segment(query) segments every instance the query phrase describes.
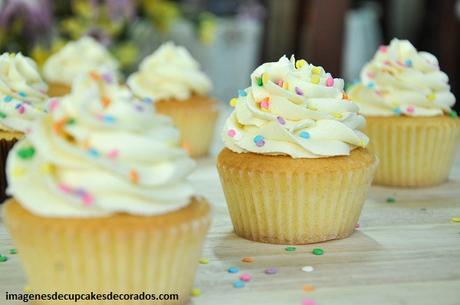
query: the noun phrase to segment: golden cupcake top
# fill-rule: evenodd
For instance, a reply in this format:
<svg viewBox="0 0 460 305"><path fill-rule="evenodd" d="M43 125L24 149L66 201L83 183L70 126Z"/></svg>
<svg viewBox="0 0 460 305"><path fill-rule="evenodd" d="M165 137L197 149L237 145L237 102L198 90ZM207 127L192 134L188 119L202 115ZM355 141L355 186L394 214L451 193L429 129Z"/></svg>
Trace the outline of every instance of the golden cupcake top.
<svg viewBox="0 0 460 305"><path fill-rule="evenodd" d="M368 142L367 136L360 131L364 126L365 120L358 112L358 108L343 91L344 83L342 79L333 77L321 67L312 65L303 60L288 59L285 55L277 62L264 63L251 74L251 86L239 92L239 96L230 102L235 108L225 124L223 132L223 139L227 148L238 153L249 152L274 155L288 155L294 158L314 158L349 155L350 151L358 147L365 147Z"/></svg>
<svg viewBox="0 0 460 305"><path fill-rule="evenodd" d="M188 204L194 192L186 177L194 168L194 162L179 145L179 133L172 125L169 118L155 114L152 104L135 99L128 89L119 85L111 79L95 72L80 78L73 84L72 93L61 99L51 99L48 106L50 115L36 121L27 138L18 142L10 152L7 162L7 173L9 184L8 192L27 209L37 215L56 217L84 217L103 216L118 213L127 213L135 215L153 215L167 213L178 209Z"/></svg>
<svg viewBox="0 0 460 305"><path fill-rule="evenodd" d="M438 62L435 56L427 52L418 52L410 42L406 40L393 39L388 46L381 46L371 61L365 65L361 72L361 82L351 87L348 95L360 106L360 113L367 116L397 116L401 115L412 116L433 116L446 114L457 115L451 109L455 102L455 98L450 89L447 75L440 70Z"/></svg>

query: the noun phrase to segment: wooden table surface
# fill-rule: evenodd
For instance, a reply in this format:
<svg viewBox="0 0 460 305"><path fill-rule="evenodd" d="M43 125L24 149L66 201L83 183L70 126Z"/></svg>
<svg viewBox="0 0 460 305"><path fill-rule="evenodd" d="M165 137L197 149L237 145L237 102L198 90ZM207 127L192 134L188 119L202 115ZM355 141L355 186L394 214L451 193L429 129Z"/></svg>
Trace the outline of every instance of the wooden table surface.
<svg viewBox="0 0 460 305"><path fill-rule="evenodd" d="M360 227L350 238L312 245L298 246L296 252L287 252L284 245L271 245L248 241L238 237L233 233L223 194L214 164L215 157L199 160L197 170L191 177L199 192L207 197L214 207L213 225L207 238L202 257L209 259L209 264L198 266L195 287L201 288L201 295L192 299L190 304L201 305L254 304L273 305L288 304L299 305L305 299L312 299L319 305L396 305L403 304L426 305L460 305L460 223L455 223L450 219L460 216L460 152L449 181L441 186L423 189L404 189L372 187L360 219ZM9 261L0 264L0 304L6 304L4 291L21 292L26 282L17 256L7 254L13 244L0 219L0 253L9 255ZM226 269L232 266L240 267L241 273L249 273L254 278L242 289L233 288L232 282L238 279L238 275L227 273ZM311 253L312 248L324 248L324 255L316 256ZM271 266L279 271L273 275L266 275L263 271ZM304 283L315 286L314 292L303 292ZM254 263L242 263L241 259L247 256L255 258ZM313 266L315 271L307 273L301 270L302 266ZM396 203L386 203L387 197L395 197Z"/></svg>

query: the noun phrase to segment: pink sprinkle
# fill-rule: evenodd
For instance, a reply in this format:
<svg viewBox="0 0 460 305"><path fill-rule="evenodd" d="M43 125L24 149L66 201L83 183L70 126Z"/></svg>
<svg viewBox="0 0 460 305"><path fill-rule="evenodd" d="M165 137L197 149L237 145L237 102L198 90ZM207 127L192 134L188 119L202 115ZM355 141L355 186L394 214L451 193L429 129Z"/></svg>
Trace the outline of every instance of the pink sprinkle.
<svg viewBox="0 0 460 305"><path fill-rule="evenodd" d="M379 90L375 90L375 92L378 96L382 96L383 95L381 91Z"/></svg>
<svg viewBox="0 0 460 305"><path fill-rule="evenodd" d="M278 86L282 87L284 82L282 81L284 80L279 80L275 82Z"/></svg>
<svg viewBox="0 0 460 305"><path fill-rule="evenodd" d="M326 79L326 86L328 87L332 87L334 84L334 79L331 77L330 77Z"/></svg>
<svg viewBox="0 0 460 305"><path fill-rule="evenodd" d="M368 71L367 76L372 79L375 78L375 74L371 72L369 72Z"/></svg>
<svg viewBox="0 0 460 305"><path fill-rule="evenodd" d="M115 149L114 149L110 151L107 156L109 157L107 158L113 159L117 158L119 155L119 151Z"/></svg>
<svg viewBox="0 0 460 305"><path fill-rule="evenodd" d="M82 199L85 206L89 206L93 204L94 200L94 199L91 195L87 194L86 193Z"/></svg>
<svg viewBox="0 0 460 305"><path fill-rule="evenodd" d="M409 106L406 108L407 112L412 113L413 113L415 109L414 108L413 106Z"/></svg>
<svg viewBox="0 0 460 305"><path fill-rule="evenodd" d="M49 107L48 107L51 113L52 112L59 106L59 100L57 99L52 99L51 101L50 99Z"/></svg>
<svg viewBox="0 0 460 305"><path fill-rule="evenodd" d="M316 302L314 300L310 299L305 299L302 301L302 305L316 305Z"/></svg>
<svg viewBox="0 0 460 305"><path fill-rule="evenodd" d="M379 51L383 53L386 53L388 49L388 47L384 45L382 45L379 47Z"/></svg>
<svg viewBox="0 0 460 305"><path fill-rule="evenodd" d="M268 109L269 107L269 101L267 100L263 100L265 101L262 101L260 105L261 105L262 108Z"/></svg>
<svg viewBox="0 0 460 305"><path fill-rule="evenodd" d="M250 274L243 274L240 276L240 280L245 281L243 282L247 282L251 281L252 277Z"/></svg>
<svg viewBox="0 0 460 305"><path fill-rule="evenodd" d="M391 62L389 60L385 60L383 63L386 65L391 65Z"/></svg>
<svg viewBox="0 0 460 305"><path fill-rule="evenodd" d="M21 115L22 114L25 112L25 107L21 105L18 109L18 111Z"/></svg>
<svg viewBox="0 0 460 305"><path fill-rule="evenodd" d="M400 66L405 67L405 64L403 63L399 60L398 59L397 64Z"/></svg>
<svg viewBox="0 0 460 305"><path fill-rule="evenodd" d="M230 137L234 137L236 135L236 131L234 129L230 129L229 131L228 129L227 135Z"/></svg>
<svg viewBox="0 0 460 305"><path fill-rule="evenodd" d="M71 189L68 185L61 183L58 186L58 187L61 191L65 193L70 193L71 191Z"/></svg>

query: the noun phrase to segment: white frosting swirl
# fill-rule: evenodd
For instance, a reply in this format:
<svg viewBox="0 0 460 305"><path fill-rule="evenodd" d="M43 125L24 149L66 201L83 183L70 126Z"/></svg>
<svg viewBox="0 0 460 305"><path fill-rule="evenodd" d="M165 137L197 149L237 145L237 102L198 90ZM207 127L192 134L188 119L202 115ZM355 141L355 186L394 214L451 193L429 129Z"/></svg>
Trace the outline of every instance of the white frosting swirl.
<svg viewBox="0 0 460 305"><path fill-rule="evenodd" d="M0 57L0 129L10 131L17 131L24 132L29 128L32 121L38 117L44 115L44 105L47 98L46 92L47 86L40 76L35 63L29 58L22 55L21 53L15 54L4 53Z"/></svg>
<svg viewBox="0 0 460 305"><path fill-rule="evenodd" d="M239 97L230 102L236 104L235 110L227 120L225 124L223 138L226 146L234 152L250 152L275 155L289 155L295 158L313 158L343 155L349 155L350 151L358 146L366 146L368 142L368 137L359 131L365 124L364 118L357 114L359 108L349 100L343 93L343 79L333 78L320 67L316 67L301 60L296 62L293 56L290 61L284 56L277 62L263 64L254 71L251 76L251 86L245 90L240 90Z"/></svg>
<svg viewBox="0 0 460 305"><path fill-rule="evenodd" d="M187 205L194 192L186 177L193 169L195 164L179 146L179 133L172 125L169 118L155 114L152 105L135 99L127 88L106 81L101 78L95 80L85 77L75 83L72 93L60 100L52 99L49 104L50 115L37 121L25 140L21 140L10 153L7 163L7 172L9 184L8 193L14 196L22 205L33 213L49 217L83 217L102 216L124 212L137 215L150 215L166 213Z"/></svg>
<svg viewBox="0 0 460 305"><path fill-rule="evenodd" d="M393 39L389 46L381 46L371 61L365 65L361 72L361 83L355 85L349 90L350 97L360 106L360 113L369 116L392 116L396 115L419 116L435 116L450 112L455 102L455 97L450 91L450 87L448 83L448 76L440 70L437 59L432 54L425 52L418 52L412 44L406 40Z"/></svg>
<svg viewBox="0 0 460 305"><path fill-rule="evenodd" d="M92 38L85 36L76 41L69 42L60 50L49 58L44 65L43 71L46 81L71 85L75 78L82 74L85 74L91 71L105 71L117 75L118 73L118 64L105 47Z"/></svg>
<svg viewBox="0 0 460 305"><path fill-rule="evenodd" d="M151 99L154 101L169 99L186 100L193 94L207 95L211 89L211 83L209 79L200 69L199 65L184 47L174 45L171 41L164 44L152 54L144 59L141 63L138 71L129 76L127 83L130 88L139 98L146 99Z"/></svg>

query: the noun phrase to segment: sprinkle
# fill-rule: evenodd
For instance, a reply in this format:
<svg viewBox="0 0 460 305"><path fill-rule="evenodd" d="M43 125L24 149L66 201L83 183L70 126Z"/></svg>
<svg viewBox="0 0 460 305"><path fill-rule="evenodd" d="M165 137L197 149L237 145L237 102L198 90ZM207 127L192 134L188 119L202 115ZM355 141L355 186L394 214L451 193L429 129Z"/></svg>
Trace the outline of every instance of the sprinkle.
<svg viewBox="0 0 460 305"><path fill-rule="evenodd" d="M227 133L228 136L230 137L234 137L236 135L236 131L233 129L229 129Z"/></svg>
<svg viewBox="0 0 460 305"><path fill-rule="evenodd" d="M254 142L255 143L256 143L264 141L264 137L261 135L256 135L253 140Z"/></svg>
<svg viewBox="0 0 460 305"><path fill-rule="evenodd" d="M240 271L238 267L230 267L227 269L228 273L238 273Z"/></svg>
<svg viewBox="0 0 460 305"><path fill-rule="evenodd" d="M41 171L48 174L53 172L54 168L54 166L52 164L48 163L44 163L41 167Z"/></svg>
<svg viewBox="0 0 460 305"><path fill-rule="evenodd" d="M288 82L283 82L282 88L286 90L290 89L289 88L289 86Z"/></svg>
<svg viewBox="0 0 460 305"><path fill-rule="evenodd" d="M181 145L182 149L186 151L188 155L191 155L192 150L190 144L186 143L188 142L183 142Z"/></svg>
<svg viewBox="0 0 460 305"><path fill-rule="evenodd" d="M313 286L308 284L304 284L303 287L303 291L306 292L311 292L315 290L315 287Z"/></svg>
<svg viewBox="0 0 460 305"><path fill-rule="evenodd" d="M114 159L118 157L119 155L119 151L116 149L112 149L112 150L108 152L107 157L110 159Z"/></svg>
<svg viewBox="0 0 460 305"><path fill-rule="evenodd" d="M261 147L265 145L265 141L259 141L261 142L256 142L256 146L259 147Z"/></svg>
<svg viewBox="0 0 460 305"><path fill-rule="evenodd" d="M396 107L393 111L397 116L401 115L401 111L399 107L397 109Z"/></svg>
<svg viewBox="0 0 460 305"><path fill-rule="evenodd" d="M292 246L287 246L285 249L285 251L290 252L296 251L296 247Z"/></svg>
<svg viewBox="0 0 460 305"><path fill-rule="evenodd" d="M18 95L24 98L25 97L28 95L24 92L19 92Z"/></svg>
<svg viewBox="0 0 460 305"><path fill-rule="evenodd" d="M306 60L302 59L298 60L297 60L295 64L295 67L298 69L302 68L305 64L307 64Z"/></svg>
<svg viewBox="0 0 460 305"><path fill-rule="evenodd" d="M208 264L209 262L208 258L201 258L199 261L200 264Z"/></svg>
<svg viewBox="0 0 460 305"><path fill-rule="evenodd" d="M358 223L356 224L355 225L356 230L357 229L360 228L360 224Z"/></svg>
<svg viewBox="0 0 460 305"><path fill-rule="evenodd" d="M88 154L92 157L99 157L100 155L99 151L94 148L89 148L88 150Z"/></svg>
<svg viewBox="0 0 460 305"><path fill-rule="evenodd" d="M305 139L309 139L310 138L310 134L309 133L305 131L301 131L299 135L301 137Z"/></svg>
<svg viewBox="0 0 460 305"><path fill-rule="evenodd" d="M344 92L342 94L342 99L345 100L349 100L349 96Z"/></svg>
<svg viewBox="0 0 460 305"><path fill-rule="evenodd" d="M111 99L109 97L105 96L101 98L101 102L103 107L105 108L109 106L111 103Z"/></svg>
<svg viewBox="0 0 460 305"><path fill-rule="evenodd" d="M455 119L456 117L457 119L458 115L456 111L452 110L449 112L449 115L450 117Z"/></svg>
<svg viewBox="0 0 460 305"><path fill-rule="evenodd" d="M58 186L58 187L62 192L66 193L70 193L72 190L68 185L61 183Z"/></svg>
<svg viewBox="0 0 460 305"><path fill-rule="evenodd" d="M384 45L382 45L379 47L379 51L383 53L386 53L388 49L388 47Z"/></svg>
<svg viewBox="0 0 460 305"><path fill-rule="evenodd" d="M17 254L17 249L13 248L12 247L9 251L9 253L13 255Z"/></svg>
<svg viewBox="0 0 460 305"><path fill-rule="evenodd" d="M316 302L314 300L310 299L305 299L302 301L302 305L316 305Z"/></svg>
<svg viewBox="0 0 460 305"><path fill-rule="evenodd" d="M451 221L453 222L460 223L460 217L455 217L451 218Z"/></svg>
<svg viewBox="0 0 460 305"><path fill-rule="evenodd" d="M272 275L277 273L278 272L276 268L268 268L264 270L264 273L268 275Z"/></svg>
<svg viewBox="0 0 460 305"><path fill-rule="evenodd" d="M7 102L7 103L12 101L13 99L13 97L8 95L6 95L3 100L5 101L3 102Z"/></svg>
<svg viewBox="0 0 460 305"><path fill-rule="evenodd" d="M370 78L375 78L375 74L371 72L367 72L367 76Z"/></svg>
<svg viewBox="0 0 460 305"><path fill-rule="evenodd" d="M278 115L277 120L281 125L285 125L286 122L285 121L283 117L282 116L279 116Z"/></svg>
<svg viewBox="0 0 460 305"><path fill-rule="evenodd" d="M237 105L238 101L238 99L236 98L232 98L229 103L232 107L235 107Z"/></svg>
<svg viewBox="0 0 460 305"><path fill-rule="evenodd" d="M153 103L153 99L149 97L145 97L143 100L144 103L149 104Z"/></svg>
<svg viewBox="0 0 460 305"><path fill-rule="evenodd" d="M260 100L260 105L262 109L268 110L269 109L270 101L270 97L265 97L261 102Z"/></svg>
<svg viewBox="0 0 460 305"><path fill-rule="evenodd" d="M130 179L133 183L137 184L139 181L139 176L137 172L138 171L132 170L131 170L129 174Z"/></svg>
<svg viewBox="0 0 460 305"><path fill-rule="evenodd" d="M305 272L310 272L314 271L314 267L312 266L305 266L300 269Z"/></svg>
<svg viewBox="0 0 460 305"><path fill-rule="evenodd" d="M239 280L238 280L234 282L233 283L233 287L236 288L243 288L245 287L245 283L243 281Z"/></svg>
<svg viewBox="0 0 460 305"><path fill-rule="evenodd" d="M8 259L8 257L6 256L0 255L0 264L2 262L6 262Z"/></svg>
<svg viewBox="0 0 460 305"><path fill-rule="evenodd" d="M93 196L89 195L91 194L86 193L82 198L82 200L85 206L89 206L93 204L94 200Z"/></svg>
<svg viewBox="0 0 460 305"><path fill-rule="evenodd" d="M267 84L269 80L269 76L268 73L263 73L262 76L262 81L265 86Z"/></svg>
<svg viewBox="0 0 460 305"><path fill-rule="evenodd" d="M333 113L331 113L331 115L338 119L344 118L343 117L343 115L339 113L335 112Z"/></svg>
<svg viewBox="0 0 460 305"><path fill-rule="evenodd" d="M22 159L29 159L33 157L35 153L35 148L31 146L30 147L24 148L19 149L17 153L18 156Z"/></svg>
<svg viewBox="0 0 460 305"><path fill-rule="evenodd" d="M326 86L328 87L332 87L334 84L334 79L331 77L330 77L326 79Z"/></svg>
<svg viewBox="0 0 460 305"><path fill-rule="evenodd" d="M255 261L254 258L250 257L245 257L241 259L241 261L247 263L251 263Z"/></svg>
<svg viewBox="0 0 460 305"><path fill-rule="evenodd" d="M308 109L312 111L315 111L319 110L315 107L310 105L306 107L308 108Z"/></svg>
<svg viewBox="0 0 460 305"><path fill-rule="evenodd" d="M319 248L316 248L312 250L312 253L315 255L323 255L324 252L323 249Z"/></svg>
<svg viewBox="0 0 460 305"><path fill-rule="evenodd" d="M247 282L251 281L252 277L250 274L243 274L238 278L242 281Z"/></svg>
<svg viewBox="0 0 460 305"><path fill-rule="evenodd" d="M298 87L296 85L295 90L296 94L299 95L303 95L303 91Z"/></svg>
<svg viewBox="0 0 460 305"><path fill-rule="evenodd" d="M256 80L258 86L263 86L263 81L261 77L257 77Z"/></svg>
<svg viewBox="0 0 460 305"><path fill-rule="evenodd" d="M407 112L409 113L413 113L415 109L414 108L413 106L408 106L406 109Z"/></svg>
<svg viewBox="0 0 460 305"><path fill-rule="evenodd" d="M24 175L26 171L24 168L17 167L19 168L14 168L12 172L13 177L19 177Z"/></svg>
<svg viewBox="0 0 460 305"><path fill-rule="evenodd" d="M55 99L51 99L48 106L49 111L52 112L59 106L59 100L54 98Z"/></svg>
<svg viewBox="0 0 460 305"><path fill-rule="evenodd" d="M396 201L397 200L393 197L388 197L386 200L387 203L395 203Z"/></svg>
<svg viewBox="0 0 460 305"><path fill-rule="evenodd" d="M21 106L17 107L19 113L22 114L25 112L25 107L23 105L19 105Z"/></svg>
<svg viewBox="0 0 460 305"><path fill-rule="evenodd" d="M0 119L3 119L7 117L7 116L4 112L0 112Z"/></svg>
<svg viewBox="0 0 460 305"><path fill-rule="evenodd" d="M375 87L375 83L371 82L370 81L367 85L367 87L371 89Z"/></svg>
<svg viewBox="0 0 460 305"><path fill-rule="evenodd" d="M113 81L113 79L111 75L106 73L105 73L103 74L102 75L102 79L108 83L111 84Z"/></svg>
<svg viewBox="0 0 460 305"><path fill-rule="evenodd" d="M400 66L405 67L405 64L403 63L399 60L397 60L396 63Z"/></svg>
<svg viewBox="0 0 460 305"><path fill-rule="evenodd" d="M201 290L198 288L194 288L191 290L191 294L193 297L197 297L201 295Z"/></svg>
<svg viewBox="0 0 460 305"><path fill-rule="evenodd" d="M278 86L283 87L283 82L284 84L283 80L278 80L275 82Z"/></svg>
<svg viewBox="0 0 460 305"><path fill-rule="evenodd" d="M320 77L317 75L312 75L311 78L311 83L315 84L319 84L320 80Z"/></svg>
<svg viewBox="0 0 460 305"><path fill-rule="evenodd" d="M107 123L114 123L116 120L114 116L108 115L106 115L102 117L102 120Z"/></svg>
<svg viewBox="0 0 460 305"><path fill-rule="evenodd" d="M392 64L391 63L389 60L386 60L382 63L385 63L383 64L388 66Z"/></svg>
<svg viewBox="0 0 460 305"><path fill-rule="evenodd" d="M244 97L247 96L247 92L244 90L238 90L238 94L240 97Z"/></svg>
<svg viewBox="0 0 460 305"><path fill-rule="evenodd" d="M413 63L412 64L412 60L408 59L405 61L405 65L408 67L412 67Z"/></svg>
<svg viewBox="0 0 460 305"><path fill-rule="evenodd" d="M311 70L312 74L316 74L317 75L321 74L321 68L319 67L313 66Z"/></svg>
<svg viewBox="0 0 460 305"><path fill-rule="evenodd" d="M427 98L428 100L432 102L433 101L436 99L436 94L434 93L432 93L428 95Z"/></svg>
<svg viewBox="0 0 460 305"><path fill-rule="evenodd" d="M98 80L100 78L99 74L95 71L91 71L89 74L92 79L94 80Z"/></svg>

